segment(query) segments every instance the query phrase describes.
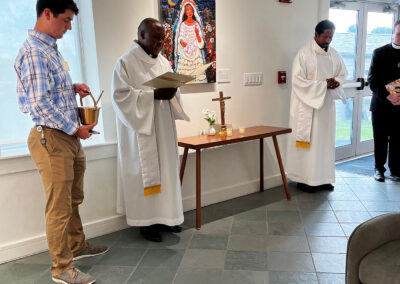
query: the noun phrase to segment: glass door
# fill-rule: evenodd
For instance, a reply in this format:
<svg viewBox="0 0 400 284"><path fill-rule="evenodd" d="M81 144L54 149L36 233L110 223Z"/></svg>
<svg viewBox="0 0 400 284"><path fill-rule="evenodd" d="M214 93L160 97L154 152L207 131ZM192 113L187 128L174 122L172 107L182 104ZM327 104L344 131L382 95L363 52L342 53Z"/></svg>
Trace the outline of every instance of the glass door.
<svg viewBox="0 0 400 284"><path fill-rule="evenodd" d="M331 45L339 52L344 61L349 73L346 84L343 86L347 97L347 104L343 104L340 100L336 102L336 160L339 160L364 154L369 152L373 152L373 139L371 117L369 109L372 94L366 83L373 50L379 47L391 42L391 35L393 23L397 17L397 7L390 6L387 4L372 4L365 1L361 3L357 2L352 2L331 1L331 8L329 14L329 19L336 24L336 31Z"/></svg>

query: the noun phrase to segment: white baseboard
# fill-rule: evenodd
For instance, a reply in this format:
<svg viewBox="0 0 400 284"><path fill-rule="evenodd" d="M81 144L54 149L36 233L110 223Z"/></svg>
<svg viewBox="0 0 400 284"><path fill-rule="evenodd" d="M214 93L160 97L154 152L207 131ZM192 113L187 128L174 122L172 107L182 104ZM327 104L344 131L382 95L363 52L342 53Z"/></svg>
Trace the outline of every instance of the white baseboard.
<svg viewBox="0 0 400 284"><path fill-rule="evenodd" d="M206 191L202 191L201 202L202 207L227 200L246 195L259 191L259 179L250 181L244 183L240 183L233 185L225 187L218 188ZM282 184L282 179L280 173L269 177L264 178L264 188L267 189L272 188L278 186ZM195 209L196 199L195 194L187 197L183 198L183 208L185 212L191 210Z"/></svg>
<svg viewBox="0 0 400 284"><path fill-rule="evenodd" d="M48 250L47 242L45 234L40 235L29 238L17 241L0 246L0 264L42 252ZM111 217L99 220L93 222L87 223L83 225L85 234L88 239L110 233L127 228L128 226L126 222L125 216L117 215Z"/></svg>

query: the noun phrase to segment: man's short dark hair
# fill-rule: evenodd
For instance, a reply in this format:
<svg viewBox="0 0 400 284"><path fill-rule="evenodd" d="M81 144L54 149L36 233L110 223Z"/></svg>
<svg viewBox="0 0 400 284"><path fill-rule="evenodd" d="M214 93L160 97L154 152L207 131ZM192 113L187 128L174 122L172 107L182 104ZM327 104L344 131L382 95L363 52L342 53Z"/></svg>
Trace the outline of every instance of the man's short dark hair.
<svg viewBox="0 0 400 284"><path fill-rule="evenodd" d="M396 20L396 22L394 24L393 29L395 29L397 25L400 25L400 20Z"/></svg>
<svg viewBox="0 0 400 284"><path fill-rule="evenodd" d="M56 17L60 14L64 13L67 9L69 9L73 11L76 16L79 12L79 10L76 4L73 0L37 0L36 7L37 18L39 18L44 10L44 9L48 8L53 14Z"/></svg>
<svg viewBox="0 0 400 284"><path fill-rule="evenodd" d="M328 20L323 20L317 24L315 28L315 32L319 35L323 33L324 33L325 30L335 30L335 26L334 23Z"/></svg>

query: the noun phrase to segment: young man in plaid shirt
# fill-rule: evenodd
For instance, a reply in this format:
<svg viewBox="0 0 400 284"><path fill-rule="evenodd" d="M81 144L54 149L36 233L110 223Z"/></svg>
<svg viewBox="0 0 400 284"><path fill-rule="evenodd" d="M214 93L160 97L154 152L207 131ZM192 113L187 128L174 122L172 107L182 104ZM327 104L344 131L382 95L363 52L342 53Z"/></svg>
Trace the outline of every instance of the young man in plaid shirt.
<svg viewBox="0 0 400 284"><path fill-rule="evenodd" d="M78 207L83 202L83 180L86 163L86 159L79 139L89 139L91 130L95 124L85 126L80 125L76 110L77 105L75 97L77 93L82 97L86 96L90 90L86 84L73 84L70 77L68 64L62 57L57 48L56 40L61 38L70 29L73 18L79 11L73 0L38 0L36 5L37 15L37 21L33 30L29 30L27 39L23 44L15 61L15 68L17 75L17 96L20 110L25 113L29 113L35 125L31 130L28 140L28 144L31 155L37 166L42 179L47 201L45 214L47 239L52 263L52 280L58 283L93 283L97 280L75 268L71 261L82 258L102 254L108 251L108 247L94 247L87 243L84 235Z"/></svg>

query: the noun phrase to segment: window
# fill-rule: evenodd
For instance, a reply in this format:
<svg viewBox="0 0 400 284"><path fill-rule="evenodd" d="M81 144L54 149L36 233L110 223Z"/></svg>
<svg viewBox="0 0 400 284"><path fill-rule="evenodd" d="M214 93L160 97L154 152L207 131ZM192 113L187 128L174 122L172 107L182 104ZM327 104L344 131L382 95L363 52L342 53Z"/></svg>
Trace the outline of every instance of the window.
<svg viewBox="0 0 400 284"><path fill-rule="evenodd" d="M1 100L0 107L0 146L8 146L25 144L30 130L34 124L30 118L29 114L23 114L18 107L16 95L16 77L14 69L14 61L22 44L26 39L28 29L33 29L36 21L36 0L2 0L2 9L0 9L0 96ZM67 32L62 39L57 41L58 48L71 69L70 74L74 82L78 82L82 81L79 45L79 32L76 23L78 23L74 18L72 30Z"/></svg>

